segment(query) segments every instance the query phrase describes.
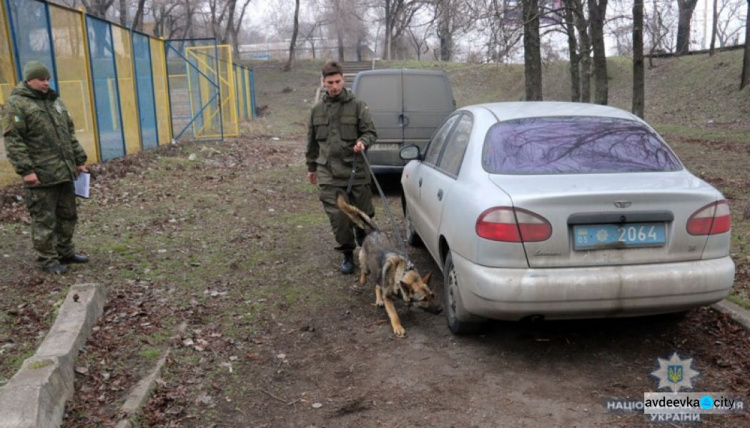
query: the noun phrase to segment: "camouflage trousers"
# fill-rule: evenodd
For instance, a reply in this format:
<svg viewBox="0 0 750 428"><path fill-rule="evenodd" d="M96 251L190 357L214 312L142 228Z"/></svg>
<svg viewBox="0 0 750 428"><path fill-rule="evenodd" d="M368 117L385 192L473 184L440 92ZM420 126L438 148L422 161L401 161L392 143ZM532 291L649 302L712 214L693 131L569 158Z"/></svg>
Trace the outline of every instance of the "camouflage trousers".
<svg viewBox="0 0 750 428"><path fill-rule="evenodd" d="M347 215L340 211L336 203L336 194L339 189L346 192L346 186L320 185L320 190L319 199L323 204L325 212L329 218L334 236L338 245L335 250L340 252L353 251L356 247L354 228L353 224ZM350 203L369 215L370 217L374 217L375 213L372 202L372 195L370 184L353 185L350 195L348 195Z"/></svg>
<svg viewBox="0 0 750 428"><path fill-rule="evenodd" d="M77 220L77 210L73 182L65 182L53 186L45 187L27 188L26 202L32 221L31 229L34 249L38 252L38 260L44 268L58 264L60 259L74 255L74 247L72 240Z"/></svg>

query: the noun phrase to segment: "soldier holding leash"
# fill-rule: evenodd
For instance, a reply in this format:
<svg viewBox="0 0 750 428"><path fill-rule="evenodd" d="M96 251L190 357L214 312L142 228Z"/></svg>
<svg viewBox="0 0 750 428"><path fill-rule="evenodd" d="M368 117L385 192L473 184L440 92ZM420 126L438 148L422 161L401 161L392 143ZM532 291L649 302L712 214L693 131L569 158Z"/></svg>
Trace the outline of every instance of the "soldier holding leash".
<svg viewBox="0 0 750 428"><path fill-rule="evenodd" d="M353 225L348 217L340 211L336 203L336 190L347 191L347 186L352 185L348 195L352 204L372 217L375 213L372 202L371 181L370 174L362 161L355 169L356 156L376 141L376 131L366 104L344 87L344 77L342 67L336 61L329 61L322 69L322 79L326 92L322 100L313 107L309 121L306 161L308 169L308 179L311 184L318 184L320 191L319 197L329 218L338 246L334 249L343 253L344 257L341 267L342 274L350 274L354 272L353 251L356 246ZM358 229L356 232L358 241L364 240L364 231Z"/></svg>

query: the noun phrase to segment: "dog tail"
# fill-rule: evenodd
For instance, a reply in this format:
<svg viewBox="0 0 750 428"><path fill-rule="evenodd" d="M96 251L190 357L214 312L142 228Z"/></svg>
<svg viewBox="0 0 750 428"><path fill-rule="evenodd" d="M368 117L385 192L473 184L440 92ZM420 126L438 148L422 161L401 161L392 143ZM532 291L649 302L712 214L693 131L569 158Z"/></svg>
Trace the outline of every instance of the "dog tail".
<svg viewBox="0 0 750 428"><path fill-rule="evenodd" d="M348 203L345 195L343 191L339 191L337 194L337 205L339 209L349 217L356 226L368 232L372 230L378 230L378 228L374 221L365 213L356 207Z"/></svg>

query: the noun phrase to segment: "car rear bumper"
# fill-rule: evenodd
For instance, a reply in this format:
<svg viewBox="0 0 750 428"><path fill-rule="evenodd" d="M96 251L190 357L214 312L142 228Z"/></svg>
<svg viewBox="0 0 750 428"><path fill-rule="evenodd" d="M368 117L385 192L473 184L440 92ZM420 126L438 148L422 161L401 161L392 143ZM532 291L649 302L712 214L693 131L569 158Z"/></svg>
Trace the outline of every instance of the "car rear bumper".
<svg viewBox="0 0 750 428"><path fill-rule="evenodd" d="M688 262L622 266L539 269L510 269L479 266L454 253L453 260L458 275L460 295L464 308L471 314L493 319L516 320L530 316L542 316L549 319L620 317L676 312L717 302L727 296L734 281L734 264L730 257Z"/></svg>

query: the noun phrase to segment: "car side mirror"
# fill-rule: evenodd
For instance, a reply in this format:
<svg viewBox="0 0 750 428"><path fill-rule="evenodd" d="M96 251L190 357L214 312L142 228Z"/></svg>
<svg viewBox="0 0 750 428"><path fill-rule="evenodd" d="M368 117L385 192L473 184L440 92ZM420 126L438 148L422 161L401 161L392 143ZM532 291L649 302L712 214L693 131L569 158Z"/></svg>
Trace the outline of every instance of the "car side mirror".
<svg viewBox="0 0 750 428"><path fill-rule="evenodd" d="M420 153L420 147L416 145L412 144L404 147L400 149L399 154L400 158L405 161L416 160L422 160L423 158Z"/></svg>

